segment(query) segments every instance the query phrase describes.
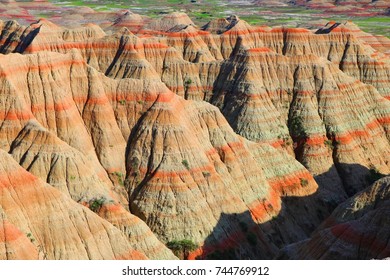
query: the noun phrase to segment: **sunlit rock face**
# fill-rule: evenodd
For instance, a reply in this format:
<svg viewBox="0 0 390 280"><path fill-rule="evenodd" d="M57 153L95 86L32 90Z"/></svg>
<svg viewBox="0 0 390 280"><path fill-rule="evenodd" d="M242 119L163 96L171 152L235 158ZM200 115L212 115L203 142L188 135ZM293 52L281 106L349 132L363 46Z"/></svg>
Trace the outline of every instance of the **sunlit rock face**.
<svg viewBox="0 0 390 280"><path fill-rule="evenodd" d="M269 259L278 256L290 258L353 258L386 257L387 247L382 245L379 253L334 253L332 240L353 243L354 237L347 230L352 227L364 241L369 237L358 230L368 223L373 223L373 228L386 226L384 211L368 212L356 218L353 213L344 213L351 203L366 193L372 178L389 173L390 71L387 40L365 34L351 23L329 23L320 29L254 27L235 16L212 21L198 28L185 13L172 13L160 19L152 19L125 12L109 24L90 24L69 29L43 19L26 26L14 21L0 22L0 172L2 195L0 207L0 259L176 259L175 255L164 245L169 241L189 239L199 247L189 254L189 258L236 258ZM380 244L389 238L384 229L374 239ZM368 201L387 200L377 191ZM324 244L317 252L313 249L318 242ZM67 226L66 234L60 233Z"/></svg>

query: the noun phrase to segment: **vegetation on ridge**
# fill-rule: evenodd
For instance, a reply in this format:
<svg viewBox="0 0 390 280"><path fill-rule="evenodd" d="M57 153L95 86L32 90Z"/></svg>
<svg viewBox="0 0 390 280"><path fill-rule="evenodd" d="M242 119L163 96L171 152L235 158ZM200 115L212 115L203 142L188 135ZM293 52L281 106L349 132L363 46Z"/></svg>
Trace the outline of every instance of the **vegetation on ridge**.
<svg viewBox="0 0 390 280"><path fill-rule="evenodd" d="M181 259L188 259L189 254L192 250L193 251L198 248L198 245L196 244L191 240L187 239L182 239L184 240L176 240L170 241L166 244L168 248L172 250L175 255Z"/></svg>
<svg viewBox="0 0 390 280"><path fill-rule="evenodd" d="M99 211L103 205L106 200L106 199L102 197L103 198L96 198L92 199L89 203L89 206L90 210L96 213L99 212Z"/></svg>

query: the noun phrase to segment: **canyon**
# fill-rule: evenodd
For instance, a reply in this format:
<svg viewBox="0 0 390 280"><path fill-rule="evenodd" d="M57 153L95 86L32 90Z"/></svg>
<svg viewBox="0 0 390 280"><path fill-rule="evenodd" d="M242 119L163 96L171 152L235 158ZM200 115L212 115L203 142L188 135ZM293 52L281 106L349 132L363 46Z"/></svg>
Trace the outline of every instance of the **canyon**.
<svg viewBox="0 0 390 280"><path fill-rule="evenodd" d="M389 194L390 150L390 41L388 37L366 33L351 21L329 22L316 29L254 26L234 15L213 20L199 27L186 13L176 12L151 18L128 11L108 12L82 10L68 19L81 23L63 26L43 18L32 21L0 20L0 259L173 259L184 258L168 245L181 240L191 241L195 246L185 257L191 259L354 259L386 258L390 256Z"/></svg>

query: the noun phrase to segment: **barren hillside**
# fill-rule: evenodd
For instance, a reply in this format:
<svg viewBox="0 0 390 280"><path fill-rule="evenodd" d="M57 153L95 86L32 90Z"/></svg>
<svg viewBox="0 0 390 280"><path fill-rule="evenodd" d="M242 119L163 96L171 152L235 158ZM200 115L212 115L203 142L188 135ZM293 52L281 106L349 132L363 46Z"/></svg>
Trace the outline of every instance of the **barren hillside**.
<svg viewBox="0 0 390 280"><path fill-rule="evenodd" d="M353 22L331 22L318 29L253 26L236 16L213 20L203 26L197 26L186 14L177 12L154 19L125 11L109 15L111 20L100 24L87 23L74 28L64 27L44 19L25 25L16 21L0 21L0 191L0 259L176 259L167 243L188 239L197 246L188 256L193 259L234 258L256 259L287 258L389 258L389 228L386 217L388 178L372 183L390 173L390 39L362 32Z"/></svg>

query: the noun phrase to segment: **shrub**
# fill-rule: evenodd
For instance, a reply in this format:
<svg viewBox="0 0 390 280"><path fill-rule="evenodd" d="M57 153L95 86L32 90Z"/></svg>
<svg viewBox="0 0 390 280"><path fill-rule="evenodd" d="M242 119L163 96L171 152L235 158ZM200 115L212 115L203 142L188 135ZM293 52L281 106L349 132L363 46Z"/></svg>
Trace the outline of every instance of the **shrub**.
<svg viewBox="0 0 390 280"><path fill-rule="evenodd" d="M35 242L35 240L32 234L33 233L27 233L27 237L28 237L31 243Z"/></svg>
<svg viewBox="0 0 390 280"><path fill-rule="evenodd" d="M120 172L114 172L114 174L117 178L118 179L118 183L122 186L124 186L124 180L123 182L124 175Z"/></svg>
<svg viewBox="0 0 390 280"><path fill-rule="evenodd" d="M185 81L185 85L190 85L192 82L193 81L189 78Z"/></svg>
<svg viewBox="0 0 390 280"><path fill-rule="evenodd" d="M105 201L105 198L98 198L100 199L94 198L96 199L92 199L89 203L89 206L90 210L96 213L98 212L103 205Z"/></svg>
<svg viewBox="0 0 390 280"><path fill-rule="evenodd" d="M171 249L176 256L182 259L188 259L188 256L191 251L195 250L198 246L193 241L186 239L182 239L184 240L176 240L170 241L166 244L169 249Z"/></svg>
<svg viewBox="0 0 390 280"><path fill-rule="evenodd" d="M333 148L333 144L332 140L327 139L329 140L324 140L324 142L325 146L326 146L330 149L332 150Z"/></svg>
<svg viewBox="0 0 390 280"><path fill-rule="evenodd" d="M307 187L309 183L307 179L301 178L300 177L300 182L302 187Z"/></svg>
<svg viewBox="0 0 390 280"><path fill-rule="evenodd" d="M188 171L190 168L188 161L185 159L181 161L183 162L182 163L186 168Z"/></svg>
<svg viewBox="0 0 390 280"><path fill-rule="evenodd" d="M290 139L289 135L285 135L281 134L279 136L278 134L278 139L281 139L283 141L281 145L283 146L281 147L285 147L290 145L293 143L290 140Z"/></svg>
<svg viewBox="0 0 390 280"><path fill-rule="evenodd" d="M290 127L292 134L293 135L297 138L304 138L307 136L303 125L303 120L301 116L295 115L296 116L292 116L290 120Z"/></svg>

